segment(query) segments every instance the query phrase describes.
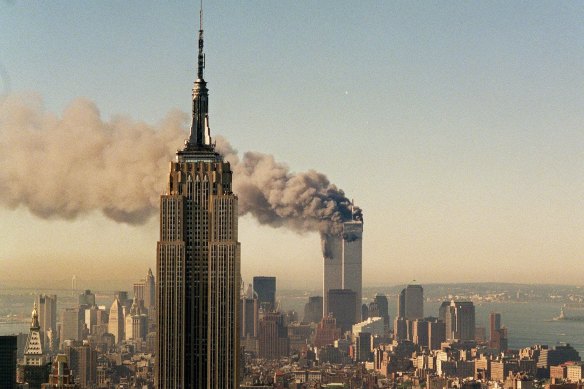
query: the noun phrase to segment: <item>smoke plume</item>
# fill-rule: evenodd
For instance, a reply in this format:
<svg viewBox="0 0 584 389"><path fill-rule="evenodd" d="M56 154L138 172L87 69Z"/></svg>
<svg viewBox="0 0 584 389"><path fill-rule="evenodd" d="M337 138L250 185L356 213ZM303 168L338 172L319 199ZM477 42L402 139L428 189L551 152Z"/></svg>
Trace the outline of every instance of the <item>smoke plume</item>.
<svg viewBox="0 0 584 389"><path fill-rule="evenodd" d="M96 211L117 222L132 224L143 224L157 212L160 195L165 189L169 163L187 135L188 115L177 111L172 112L156 127L120 116L107 121L102 119L96 104L86 99L75 99L60 116L46 112L39 96L6 96L0 102L0 205L8 208L25 207L36 216L43 218L71 219ZM361 215L359 208L352 209L349 199L323 174L313 170L301 173L292 173L287 166L275 160L273 156L255 152L247 152L240 158L236 150L223 138L217 137L217 150L231 163L234 174L233 188L239 199L239 211L241 215L250 214L262 224L274 227L285 227L297 232L318 231L324 236L339 233L340 223L353 218L353 211L359 219Z"/></svg>

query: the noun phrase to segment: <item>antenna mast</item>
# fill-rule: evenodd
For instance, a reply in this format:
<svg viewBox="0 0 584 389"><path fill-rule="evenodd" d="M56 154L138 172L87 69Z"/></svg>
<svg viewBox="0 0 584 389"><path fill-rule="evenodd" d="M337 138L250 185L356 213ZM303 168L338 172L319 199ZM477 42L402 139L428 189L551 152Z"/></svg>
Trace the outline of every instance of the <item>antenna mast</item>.
<svg viewBox="0 0 584 389"><path fill-rule="evenodd" d="M203 79L203 70L205 66L205 59L203 51L203 0L201 0L200 7L200 20L199 39L199 43L198 66L198 79Z"/></svg>

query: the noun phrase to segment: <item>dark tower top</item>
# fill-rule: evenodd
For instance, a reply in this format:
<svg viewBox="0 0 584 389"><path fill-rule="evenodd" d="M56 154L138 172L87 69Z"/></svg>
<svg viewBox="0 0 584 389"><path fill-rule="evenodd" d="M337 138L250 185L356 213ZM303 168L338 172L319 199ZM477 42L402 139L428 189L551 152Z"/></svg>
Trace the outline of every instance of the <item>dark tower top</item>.
<svg viewBox="0 0 584 389"><path fill-rule="evenodd" d="M198 54L198 60L197 79L195 80L192 95L192 121L189 139L185 141L185 148L177 153L179 161L196 160L203 160L218 161L220 157L214 150L214 146L210 134L208 110L208 90L204 79L205 57L203 50L204 43L203 38L203 12L201 7L200 14L200 24L198 45L199 49Z"/></svg>

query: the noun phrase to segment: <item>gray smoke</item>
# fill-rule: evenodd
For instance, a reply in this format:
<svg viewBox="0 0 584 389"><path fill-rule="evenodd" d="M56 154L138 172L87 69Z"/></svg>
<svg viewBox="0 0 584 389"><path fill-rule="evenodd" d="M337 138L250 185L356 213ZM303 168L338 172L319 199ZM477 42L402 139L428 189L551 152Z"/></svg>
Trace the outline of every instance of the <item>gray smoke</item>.
<svg viewBox="0 0 584 389"><path fill-rule="evenodd" d="M169 113L159 125L153 126L123 117L116 117L108 121L103 120L96 105L87 99L78 99L72 102L59 117L45 111L39 96L7 96L0 103L0 205L10 208L25 207L37 217L71 219L96 211L115 221L131 224L142 224L158 212L159 198L165 187L169 163L187 135L188 115L177 111ZM239 211L241 215L250 214L262 224L288 228L298 232L319 231L323 237L340 233L341 222L361 217L361 212L357 207L353 212L349 198L323 174L313 170L301 173L292 173L287 166L276 161L273 156L255 152L245 152L241 158L225 139L217 137L217 150L231 163L234 174L233 190L239 196Z"/></svg>

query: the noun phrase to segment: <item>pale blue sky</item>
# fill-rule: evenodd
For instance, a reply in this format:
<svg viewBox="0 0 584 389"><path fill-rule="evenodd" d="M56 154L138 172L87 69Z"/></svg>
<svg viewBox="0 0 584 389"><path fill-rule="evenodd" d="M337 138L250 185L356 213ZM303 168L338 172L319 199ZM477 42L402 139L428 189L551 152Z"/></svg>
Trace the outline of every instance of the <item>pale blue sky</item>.
<svg viewBox="0 0 584 389"><path fill-rule="evenodd" d="M224 135L240 151L253 150L273 154L296 172L313 168L323 172L365 209L364 283L382 285L405 283L416 277L419 282L460 281L580 282L584 277L584 79L584 3L543 1L457 2L231 1L207 3L205 10L206 79L210 90L210 113L213 133ZM197 2L79 1L25 2L0 2L0 61L10 79L2 85L4 92L34 91L43 96L47 109L57 114L79 95L95 101L105 119L120 113L155 124L174 108L188 112L196 61ZM75 222L38 220L23 210L0 210L0 267L4 276L40 278L55 271L49 263L64 263L80 278L135 278L126 272L154 266L157 219L142 227L119 226L95 214ZM318 237L260 227L246 216L239 224L244 278L260 273L278 275L282 285L317 287L323 274ZM114 274L100 269L123 261L129 264ZM47 269L30 271L31 262Z"/></svg>

